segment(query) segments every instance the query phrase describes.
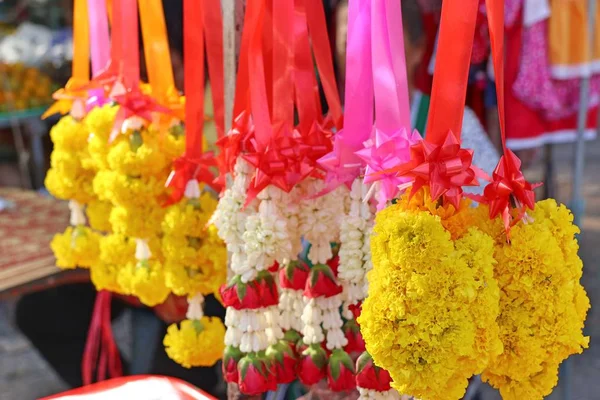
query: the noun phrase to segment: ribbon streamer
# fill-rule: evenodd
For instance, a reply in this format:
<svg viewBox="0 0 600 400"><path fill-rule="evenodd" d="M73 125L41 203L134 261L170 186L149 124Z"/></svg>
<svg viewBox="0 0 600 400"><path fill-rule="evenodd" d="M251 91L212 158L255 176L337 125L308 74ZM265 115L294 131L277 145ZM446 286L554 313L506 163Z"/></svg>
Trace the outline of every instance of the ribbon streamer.
<svg viewBox="0 0 600 400"><path fill-rule="evenodd" d="M426 137L429 142L440 145L445 141L448 130L454 133L460 142L469 69L478 9L479 0L445 0L442 4L442 17L439 30L439 36L429 112Z"/></svg>
<svg viewBox="0 0 600 400"><path fill-rule="evenodd" d="M497 95L499 121L503 151L503 155L493 173L491 182L485 187L483 196L470 196L476 200L489 205L489 214L492 219L501 215L508 239L511 227L524 217L527 209L533 210L535 206L535 195L533 190L542 184L530 184L525 178L521 170L521 161L506 145L504 75L504 2L499 0L486 0L486 4L489 27ZM519 211L516 216L511 213L511 198Z"/></svg>
<svg viewBox="0 0 600 400"><path fill-rule="evenodd" d="M215 7L213 0L204 0L204 6L203 19L206 45L206 52L211 88L214 112L214 118L218 136L220 139L225 135L224 99L224 77L223 44L223 24L220 7Z"/></svg>
<svg viewBox="0 0 600 400"><path fill-rule="evenodd" d="M107 14L106 0L87 0L88 8L90 41L91 45L90 49L91 53L92 75L96 76L101 70L107 66L110 58L110 47L109 32Z"/></svg>

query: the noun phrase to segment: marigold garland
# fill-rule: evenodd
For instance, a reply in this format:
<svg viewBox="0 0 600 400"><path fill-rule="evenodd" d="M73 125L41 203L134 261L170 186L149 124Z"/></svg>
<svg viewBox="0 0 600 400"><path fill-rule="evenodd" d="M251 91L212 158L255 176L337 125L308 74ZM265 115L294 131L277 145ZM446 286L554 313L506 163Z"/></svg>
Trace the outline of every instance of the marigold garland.
<svg viewBox="0 0 600 400"><path fill-rule="evenodd" d="M50 245L55 255L57 266L68 269L79 267L84 267L88 268L92 265L97 262L99 251L99 235L86 226L79 225L77 226L70 226L62 233L56 234L52 240Z"/></svg>
<svg viewBox="0 0 600 400"><path fill-rule="evenodd" d="M502 344L498 338L498 327L495 321L498 312L499 290L493 276L492 238L473 227L455 241L443 224L442 217L414 208L405 196L398 204L389 207L378 213L371 242L373 269L369 274L369 295L363 304L359 321L367 349L377 365L389 371L394 381L393 387L402 393L408 393L422 398L457 399L463 395L471 376L483 371L488 361L502 352ZM444 213L445 221L456 216L446 207Z"/></svg>
<svg viewBox="0 0 600 400"><path fill-rule="evenodd" d="M495 269L495 276L501 288L499 324L500 328L500 338L504 344L505 350L497 359L492 361L483 374L483 378L499 389L504 399L510 400L525 399L537 400L549 395L558 380L558 367L569 355L579 353L589 345L589 338L583 335L582 330L590 304L585 291L579 282L582 275L582 262L577 253L579 247L575 238L579 230L573 223L573 216L564 205L558 205L554 199L537 202L534 211L528 212L527 221L518 224L511 230L510 243L506 241L501 220L475 219L496 238L495 254L498 264ZM487 215L487 206L480 206L480 212Z"/></svg>

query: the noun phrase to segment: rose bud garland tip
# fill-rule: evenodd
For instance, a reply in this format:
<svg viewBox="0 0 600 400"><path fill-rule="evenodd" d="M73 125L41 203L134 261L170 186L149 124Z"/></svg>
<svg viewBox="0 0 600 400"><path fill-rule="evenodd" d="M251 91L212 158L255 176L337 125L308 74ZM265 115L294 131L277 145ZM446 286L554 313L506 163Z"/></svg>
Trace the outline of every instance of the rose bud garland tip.
<svg viewBox="0 0 600 400"><path fill-rule="evenodd" d="M301 382L305 385L314 385L323 379L326 375L325 371L327 362L327 354L320 344L312 344L305 349L302 353L300 361L298 365L298 376Z"/></svg>
<svg viewBox="0 0 600 400"><path fill-rule="evenodd" d="M357 365L356 382L357 386L363 388L380 392L385 392L391 389L391 384L392 380L389 372L376 366L373 362L372 358L369 353L365 351L358 359L356 365Z"/></svg>
<svg viewBox="0 0 600 400"><path fill-rule="evenodd" d="M277 390L277 383L274 375L269 369L269 363L265 357L252 352L240 359L238 363L238 383L241 393L248 395L257 395L269 391Z"/></svg>
<svg viewBox="0 0 600 400"><path fill-rule="evenodd" d="M356 385L354 364L349 354L343 350L339 349L335 349L332 353L329 359L327 370L327 381L330 389L337 392L349 391L355 389Z"/></svg>
<svg viewBox="0 0 600 400"><path fill-rule="evenodd" d="M270 360L273 374L274 372L277 379L277 383L290 383L296 379L296 368L298 361L298 359L294 351L289 343L281 339L279 342L270 346L266 351L266 357Z"/></svg>
<svg viewBox="0 0 600 400"><path fill-rule="evenodd" d="M316 264L311 270L304 289L303 295L309 298L324 297L330 297L342 293L343 287L337 284L335 276L331 268L325 264Z"/></svg>
<svg viewBox="0 0 600 400"><path fill-rule="evenodd" d="M258 284L259 288L260 299L261 307L267 307L279 304L279 295L277 285L275 279L272 274L267 271L261 271L255 281Z"/></svg>
<svg viewBox="0 0 600 400"><path fill-rule="evenodd" d="M245 355L237 347L231 346L227 346L225 350L223 359L222 368L224 378L226 382L237 383L239 378L238 369L238 361Z"/></svg>
<svg viewBox="0 0 600 400"><path fill-rule="evenodd" d="M268 269L268 272L275 273L279 270L280 266L280 265L276 260L273 265Z"/></svg>
<svg viewBox="0 0 600 400"><path fill-rule="evenodd" d="M346 352L351 353L363 353L366 349L364 340L360 332L359 324L354 320L348 320L344 325L343 330L348 343L345 347Z"/></svg>
<svg viewBox="0 0 600 400"><path fill-rule="evenodd" d="M357 320L361 313L362 307L362 302L357 303L359 304L352 304L348 306L348 308L352 313L357 324L360 326L360 325Z"/></svg>
<svg viewBox="0 0 600 400"><path fill-rule="evenodd" d="M304 289L307 280L309 275L310 270L308 266L304 263L299 261L292 261L283 268L279 270L279 282L282 288L294 290L300 290Z"/></svg>
<svg viewBox="0 0 600 400"><path fill-rule="evenodd" d="M237 309L254 309L271 306L278 303L278 293L276 283L270 273L264 271L264 274L261 273L254 281L244 283L239 275L232 278L228 284L221 287L220 292L223 303L226 307L231 307Z"/></svg>

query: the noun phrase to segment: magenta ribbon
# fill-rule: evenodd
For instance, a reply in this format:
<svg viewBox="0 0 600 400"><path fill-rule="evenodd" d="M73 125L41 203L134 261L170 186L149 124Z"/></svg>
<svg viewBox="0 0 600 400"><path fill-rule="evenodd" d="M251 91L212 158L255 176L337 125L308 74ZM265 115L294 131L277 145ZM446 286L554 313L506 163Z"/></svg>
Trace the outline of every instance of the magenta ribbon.
<svg viewBox="0 0 600 400"><path fill-rule="evenodd" d="M88 0L88 8L89 28L91 52L92 76L95 76L108 65L110 57L110 45L109 38L108 17L106 5L106 0Z"/></svg>
<svg viewBox="0 0 600 400"><path fill-rule="evenodd" d="M350 0L348 12L348 36L347 41L344 128L334 136L334 150L317 161L326 171L326 181L330 190L342 184L350 185L359 175L365 163L354 153L363 148L363 143L368 140L371 135L373 126L373 77L371 61L371 0Z"/></svg>
<svg viewBox="0 0 600 400"><path fill-rule="evenodd" d="M399 194L399 186L411 181L411 177L398 177L396 173L382 173L394 165L399 165L410 161L410 147L422 139L418 133L410 130L410 119L409 96L404 46L401 3L397 0L372 1L372 22L371 27L373 77L376 117L374 138L356 153L367 165L364 181L368 185L379 181L378 209L384 208L389 201Z"/></svg>

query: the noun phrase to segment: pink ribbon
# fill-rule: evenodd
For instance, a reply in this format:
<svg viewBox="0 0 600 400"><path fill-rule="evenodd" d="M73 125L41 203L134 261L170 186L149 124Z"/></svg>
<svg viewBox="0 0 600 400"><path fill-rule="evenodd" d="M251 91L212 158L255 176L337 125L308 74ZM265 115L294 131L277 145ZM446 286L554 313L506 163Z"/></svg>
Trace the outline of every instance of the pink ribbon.
<svg viewBox="0 0 600 400"><path fill-rule="evenodd" d="M422 139L417 131L410 131L410 120L409 97L404 47L401 2L394 0L372 1L372 62L376 117L375 137L364 148L356 153L367 165L364 182L371 184L379 182L378 210L383 209L388 201L396 197L399 192L398 186L405 184L415 178L407 177L400 177L395 173L381 173L381 172L410 161L410 147Z"/></svg>
<svg viewBox="0 0 600 400"><path fill-rule="evenodd" d="M350 185L353 180L360 175L360 171L363 166L363 161L354 153L363 147L363 143L368 140L372 132L373 116L373 88L371 58L371 0L351 0L349 4L348 17L348 37L347 42L344 128L334 136L334 146L333 151L320 159L319 163L327 172L326 179L330 190L342 184Z"/></svg>
<svg viewBox="0 0 600 400"><path fill-rule="evenodd" d="M91 51L92 74L94 77L107 66L110 58L110 45L109 38L108 17L106 5L106 0L88 0L88 8L89 28Z"/></svg>

